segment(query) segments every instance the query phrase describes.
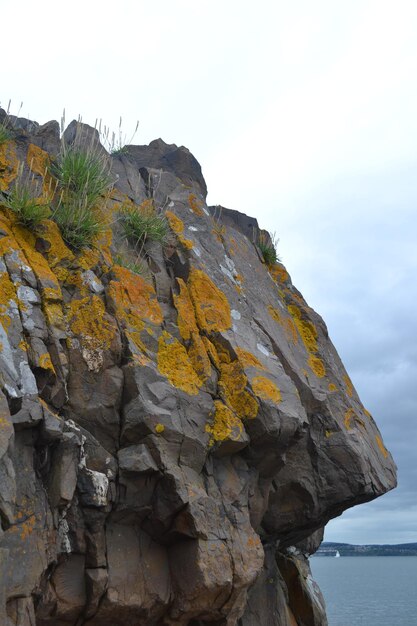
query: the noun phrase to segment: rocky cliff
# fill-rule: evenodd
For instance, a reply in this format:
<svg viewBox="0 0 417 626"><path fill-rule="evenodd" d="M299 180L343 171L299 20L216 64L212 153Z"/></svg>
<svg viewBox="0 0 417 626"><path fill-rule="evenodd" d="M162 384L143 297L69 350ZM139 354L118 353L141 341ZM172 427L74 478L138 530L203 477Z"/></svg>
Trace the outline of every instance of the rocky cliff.
<svg viewBox="0 0 417 626"><path fill-rule="evenodd" d="M92 246L76 252L66 245L54 220L46 219L32 231L21 226L6 205L0 208L0 625L37 626L241 625L317 626L326 624L322 597L310 574L307 556L320 545L323 525L347 508L374 498L395 486L395 466L370 413L364 408L328 336L325 323L305 302L282 264L266 265L257 245L260 233L256 219L205 204L206 187L200 166L188 150L156 140L148 146L132 146L109 159L116 183L97 209L105 226ZM58 124L14 120L14 137L0 145L0 190L8 193L22 167L37 181L39 188L51 187L50 167L61 147ZM138 254L120 231L119 210L125 204L138 211L150 208L168 220L171 234L164 245L147 239L139 252L144 261L139 274L132 265ZM90 127L73 123L66 132L67 142L80 135L87 141L96 134Z"/></svg>

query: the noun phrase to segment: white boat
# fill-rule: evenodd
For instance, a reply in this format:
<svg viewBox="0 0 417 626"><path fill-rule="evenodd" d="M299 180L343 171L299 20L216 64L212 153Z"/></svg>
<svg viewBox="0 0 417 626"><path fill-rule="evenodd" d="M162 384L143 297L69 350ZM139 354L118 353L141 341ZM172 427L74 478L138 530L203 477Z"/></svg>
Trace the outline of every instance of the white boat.
<svg viewBox="0 0 417 626"><path fill-rule="evenodd" d="M336 550L335 557L336 558L337 558L341 556L338 550Z"/></svg>

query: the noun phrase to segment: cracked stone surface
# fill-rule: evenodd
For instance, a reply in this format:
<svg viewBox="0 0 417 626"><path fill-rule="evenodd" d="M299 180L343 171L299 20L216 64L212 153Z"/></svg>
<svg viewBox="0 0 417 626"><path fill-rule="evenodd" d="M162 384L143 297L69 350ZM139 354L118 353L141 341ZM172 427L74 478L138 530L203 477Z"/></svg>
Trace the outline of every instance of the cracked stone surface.
<svg viewBox="0 0 417 626"><path fill-rule="evenodd" d="M19 225L0 200L0 623L9 626L81 626L234 625L321 626L327 624L323 600L309 570L308 557L320 544L324 525L347 508L373 499L396 486L396 468L371 415L363 406L328 335L324 320L309 307L280 262L268 268L256 244L261 233L256 220L235 211L205 205L206 185L198 163L188 150L156 140L148 146L130 146L121 156L109 157L117 183L98 208L104 225L92 248L76 253L66 246L54 221L46 220L31 232ZM39 190L48 185L48 167L60 149L59 128L54 121L43 126L19 119L13 140L0 145L0 191L8 192L16 179L19 163L37 179ZM120 211L126 204L138 211L151 209L164 216L171 232L165 245L147 241L141 250L142 274L128 268L139 256L120 228ZM74 121L66 132L67 142L80 133L87 144L97 131Z"/></svg>

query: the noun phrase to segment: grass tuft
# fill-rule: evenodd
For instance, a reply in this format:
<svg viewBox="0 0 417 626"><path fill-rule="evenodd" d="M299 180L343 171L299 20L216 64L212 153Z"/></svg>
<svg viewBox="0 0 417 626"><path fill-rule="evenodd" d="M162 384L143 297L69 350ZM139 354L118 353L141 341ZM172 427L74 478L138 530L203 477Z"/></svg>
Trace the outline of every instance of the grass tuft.
<svg viewBox="0 0 417 626"><path fill-rule="evenodd" d="M156 213L153 202L143 207L127 206L122 209L121 214L123 231L126 237L135 243L135 246L143 246L146 241L155 241L164 244L167 240L169 229L165 216Z"/></svg>
<svg viewBox="0 0 417 626"><path fill-rule="evenodd" d="M277 247L279 240L274 232L270 237L270 239L266 237L261 232L258 244L258 246L263 256L265 263L270 267L271 267L281 260L277 252Z"/></svg>
<svg viewBox="0 0 417 626"><path fill-rule="evenodd" d="M24 177L23 172L23 164L20 164L17 177L11 190L6 193L0 193L0 202L15 214L17 223L31 229L35 227L50 215L50 199L40 193L39 187L34 180L34 177Z"/></svg>
<svg viewBox="0 0 417 626"><path fill-rule="evenodd" d="M82 198L78 198L72 195L65 194L59 201L53 213L53 219L57 224L61 232L62 237L67 244L75 250L80 250L86 247L90 247L93 241L103 230L103 224L96 209L88 205Z"/></svg>
<svg viewBox="0 0 417 626"><path fill-rule="evenodd" d="M139 275L143 277L148 277L149 273L149 268L147 263L142 259L138 258L136 262L128 261L120 255L116 255L114 259L114 263L123 267L134 273Z"/></svg>
<svg viewBox="0 0 417 626"><path fill-rule="evenodd" d="M103 226L97 206L101 197L107 193L113 184L108 157L96 142L87 147L81 146L75 143L69 146L64 144L55 164L53 165L52 172L58 181L59 199L56 207L53 216L61 231L63 238L68 245L77 250L90 246L95 237L102 231Z"/></svg>
<svg viewBox="0 0 417 626"><path fill-rule="evenodd" d="M14 135L13 130L8 127L4 122L0 122L0 145L1 145L12 139Z"/></svg>

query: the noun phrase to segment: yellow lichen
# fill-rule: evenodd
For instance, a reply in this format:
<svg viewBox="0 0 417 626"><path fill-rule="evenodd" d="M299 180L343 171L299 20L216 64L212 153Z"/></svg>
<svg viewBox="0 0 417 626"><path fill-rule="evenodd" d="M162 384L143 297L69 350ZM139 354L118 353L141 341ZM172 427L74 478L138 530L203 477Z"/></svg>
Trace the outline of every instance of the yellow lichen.
<svg viewBox="0 0 417 626"><path fill-rule="evenodd" d="M182 390L190 395L197 395L200 387L202 383L194 369L184 346L176 339L170 335L167 331L164 330L158 342L158 348L157 363L158 369L169 381L173 386Z"/></svg>
<svg viewBox="0 0 417 626"><path fill-rule="evenodd" d="M284 331L288 341L294 344L298 344L298 337L297 328L292 318L281 314L279 310L275 308L271 305L268 305L268 312L273 319L279 324L280 324Z"/></svg>
<svg viewBox="0 0 417 626"><path fill-rule="evenodd" d="M60 286L57 278L45 258L35 249L36 241L34 235L21 226L17 225L13 225L13 234L17 242L24 254L29 264L40 283L41 293L43 294L45 288L48 288L48 294L47 299L59 301L63 299Z"/></svg>
<svg viewBox="0 0 417 626"><path fill-rule="evenodd" d="M97 357L97 368L100 363L102 351L109 349L116 333L115 327L105 318L105 307L103 302L98 296L94 295L93 296L71 301L68 307L67 317L70 329L79 340L87 361L91 356L91 365L93 365L93 360Z"/></svg>
<svg viewBox="0 0 417 626"><path fill-rule="evenodd" d="M311 321L302 318L301 310L295 305L289 305L288 310L292 317L300 335L303 342L306 348L309 353L316 353L318 348L317 343L317 331L314 325Z"/></svg>
<svg viewBox="0 0 417 626"><path fill-rule="evenodd" d="M66 245L63 240L59 229L56 223L51 220L44 220L41 229L41 238L49 244L46 254L50 267L54 268L59 264L64 262L68 264L72 262L75 257L73 253Z"/></svg>
<svg viewBox="0 0 417 626"><path fill-rule="evenodd" d="M328 388L329 391L332 392L336 392L337 390L337 386L333 383L329 383Z"/></svg>
<svg viewBox="0 0 417 626"><path fill-rule="evenodd" d="M175 234L180 235L184 232L184 224L180 218L175 214L171 211L166 211L166 217L172 230L173 230Z"/></svg>
<svg viewBox="0 0 417 626"><path fill-rule="evenodd" d="M19 163L17 157L15 144L12 140L7 142L0 144L0 191L3 191L7 190L11 182L17 177L19 169Z"/></svg>
<svg viewBox="0 0 417 626"><path fill-rule="evenodd" d="M348 375L344 375L343 378L344 383L345 383L347 395L352 398L354 390L352 382L349 377Z"/></svg>
<svg viewBox="0 0 417 626"><path fill-rule="evenodd" d="M212 343L207 337L203 336L202 339L203 342L207 353L211 361L216 368L219 369L220 365L220 361L215 347Z"/></svg>
<svg viewBox="0 0 417 626"><path fill-rule="evenodd" d="M198 329L193 306L186 284L180 277L177 280L180 290L178 295L174 294L173 298L175 307L176 307L178 315L177 319L177 323L181 336L185 340L189 340L192 333L198 333Z"/></svg>
<svg viewBox="0 0 417 626"><path fill-rule="evenodd" d="M0 322L6 330L10 326L11 322L10 313L10 304L14 302L17 306L18 299L17 298L15 287L10 279L8 272L0 272Z"/></svg>
<svg viewBox="0 0 417 626"><path fill-rule="evenodd" d="M388 452L384 445L382 440L380 436L376 434L375 438L378 446L384 458L387 458L388 456Z"/></svg>
<svg viewBox="0 0 417 626"><path fill-rule="evenodd" d="M40 355L39 360L39 367L46 370L50 370L51 372L55 373L55 369L54 367L49 353L44 353Z"/></svg>
<svg viewBox="0 0 417 626"><path fill-rule="evenodd" d="M273 265L269 268L269 271L272 277L277 283L281 283L286 282L289 280L289 275L284 266L278 263Z"/></svg>
<svg viewBox="0 0 417 626"><path fill-rule="evenodd" d="M30 143L28 147L26 160L29 167L32 172L42 177L43 181L43 197L47 200L51 199L56 189L56 182L49 173L50 167L50 162L48 153L32 143Z"/></svg>
<svg viewBox="0 0 417 626"><path fill-rule="evenodd" d="M311 355L310 355L308 359L308 362L309 366L315 375L319 378L325 377L326 371L323 361L319 358L315 356Z"/></svg>
<svg viewBox="0 0 417 626"><path fill-rule="evenodd" d="M208 333L215 332L222 332L228 330L231 326L231 316L230 307L226 297L222 291L220 291L208 276L203 271L192 268L188 280L188 289L194 306L197 322L200 329Z"/></svg>
<svg viewBox="0 0 417 626"><path fill-rule="evenodd" d="M204 381L211 376L211 363L203 342L198 332L193 332L191 336L191 343L188 349L188 354L194 369L202 381Z"/></svg>
<svg viewBox="0 0 417 626"><path fill-rule="evenodd" d="M244 430L242 421L220 400L214 400L215 409L211 423L206 425L205 429L210 435L210 440L209 445L212 445L216 442L221 442L225 440L238 441L241 439Z"/></svg>
<svg viewBox="0 0 417 626"><path fill-rule="evenodd" d="M155 432L159 434L160 434L165 431L165 426L162 424L161 423L157 423L155 427Z"/></svg>
<svg viewBox="0 0 417 626"><path fill-rule="evenodd" d="M190 207L195 214L200 217L204 215L203 211L202 210L202 205L198 199L197 199L196 195L191 193L190 195L189 193L188 199Z"/></svg>
<svg viewBox="0 0 417 626"><path fill-rule="evenodd" d="M116 279L111 281L108 288L108 297L113 309L116 318L123 323L128 330L127 334L142 352L144 349L140 335L146 326L145 322L157 325L161 324L163 320L162 312L156 297L155 291L151 285L145 282L143 278L127 269L120 266L113 266L113 272Z"/></svg>
<svg viewBox="0 0 417 626"><path fill-rule="evenodd" d="M170 227L177 236L178 240L185 248L189 250L193 248L193 242L183 237L184 228L184 224L180 218L177 215L170 211L166 211L165 215L168 220Z"/></svg>
<svg viewBox="0 0 417 626"><path fill-rule="evenodd" d="M325 437L327 438L329 438L335 433L329 430L326 430L325 433Z"/></svg>
<svg viewBox="0 0 417 626"><path fill-rule="evenodd" d="M253 390L256 395L263 400L272 402L276 404L280 403L282 399L280 390L271 380L262 376L258 376L252 379L251 384Z"/></svg>
<svg viewBox="0 0 417 626"><path fill-rule="evenodd" d="M353 408L350 408L345 412L344 417L344 424L347 430L350 430L352 426L352 420L353 420L359 424L362 428L365 428L365 424L363 420L359 417Z"/></svg>
<svg viewBox="0 0 417 626"><path fill-rule="evenodd" d="M236 360L230 363L220 363L220 377L218 385L221 394L225 402L236 414L240 419L249 418L255 418L258 412L259 406L257 401L247 390L248 381L246 376L239 361Z"/></svg>
<svg viewBox="0 0 417 626"><path fill-rule="evenodd" d="M257 357L250 352L242 348L238 347L235 350L239 360L244 368L249 367L253 367L258 369L265 370L265 366L257 359Z"/></svg>
<svg viewBox="0 0 417 626"><path fill-rule="evenodd" d="M346 429L349 430L351 429L351 424L352 420L355 416L355 412L353 408L350 408L345 412L344 417L344 424Z"/></svg>

